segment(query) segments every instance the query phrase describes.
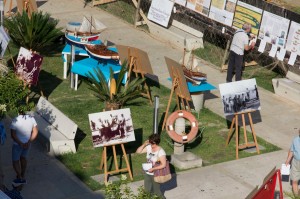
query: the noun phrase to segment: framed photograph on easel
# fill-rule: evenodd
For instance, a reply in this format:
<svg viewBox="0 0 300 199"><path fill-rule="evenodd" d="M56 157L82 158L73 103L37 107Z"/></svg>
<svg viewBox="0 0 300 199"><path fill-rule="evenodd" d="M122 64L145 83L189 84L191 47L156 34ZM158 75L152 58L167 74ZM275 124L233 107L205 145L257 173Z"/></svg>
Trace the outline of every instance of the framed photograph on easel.
<svg viewBox="0 0 300 199"><path fill-rule="evenodd" d="M261 109L257 85L256 86L256 81L253 77L253 79L244 80L240 81L221 84L219 85L221 97L223 103L225 116L229 115L233 115L237 113L252 111L259 110Z"/></svg>
<svg viewBox="0 0 300 199"><path fill-rule="evenodd" d="M130 110L131 109L127 108L123 109L102 112L89 114L89 120L90 128L92 132L92 141L94 147L101 147L111 145L113 145L135 141L135 137Z"/></svg>
<svg viewBox="0 0 300 199"><path fill-rule="evenodd" d="M36 86L37 84L42 62L43 61L43 57L29 50L22 47L21 47L19 51L15 69L15 72L18 77L23 80L25 84L29 85L33 85Z"/></svg>

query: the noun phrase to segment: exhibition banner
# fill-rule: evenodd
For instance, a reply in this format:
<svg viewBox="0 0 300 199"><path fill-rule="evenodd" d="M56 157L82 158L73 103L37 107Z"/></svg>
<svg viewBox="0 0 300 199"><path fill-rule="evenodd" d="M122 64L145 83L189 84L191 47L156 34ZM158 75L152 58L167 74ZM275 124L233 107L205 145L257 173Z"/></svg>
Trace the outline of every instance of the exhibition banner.
<svg viewBox="0 0 300 199"><path fill-rule="evenodd" d="M286 45L286 48L287 50L297 54L300 55L300 24L292 21L291 24L289 31L288 37Z"/></svg>
<svg viewBox="0 0 300 199"><path fill-rule="evenodd" d="M210 6L211 0L187 0L187 2L186 7L197 12L205 15L208 16L209 12L209 8Z"/></svg>
<svg viewBox="0 0 300 199"><path fill-rule="evenodd" d="M226 25L231 26L233 21L234 12L236 5L236 0L212 0L211 6L209 14L209 18L210 18Z"/></svg>
<svg viewBox="0 0 300 199"><path fill-rule="evenodd" d="M259 34L258 38L274 45L276 45L284 47L286 42L286 39L288 31L290 20L289 20L285 18L266 11L264 11Z"/></svg>
<svg viewBox="0 0 300 199"><path fill-rule="evenodd" d="M165 27L169 26L168 25L171 14L174 4L174 2L173 1L165 0L152 0L152 1L148 14L148 19L161 25Z"/></svg>
<svg viewBox="0 0 300 199"><path fill-rule="evenodd" d="M263 10L248 4L239 1L236 7L232 26L238 28L242 28L242 25L246 22L252 25L252 33L256 35L258 35L258 32L260 25Z"/></svg>
<svg viewBox="0 0 300 199"><path fill-rule="evenodd" d="M175 3L180 4L178 5L186 6L186 4L187 0L175 0Z"/></svg>

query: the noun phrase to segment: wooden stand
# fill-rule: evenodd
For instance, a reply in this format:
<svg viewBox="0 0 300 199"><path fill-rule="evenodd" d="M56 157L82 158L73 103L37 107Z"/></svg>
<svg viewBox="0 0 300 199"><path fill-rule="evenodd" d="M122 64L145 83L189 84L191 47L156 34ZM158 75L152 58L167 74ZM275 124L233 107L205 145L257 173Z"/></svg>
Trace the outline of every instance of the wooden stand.
<svg viewBox="0 0 300 199"><path fill-rule="evenodd" d="M32 13L37 11L38 9L37 10L37 5L36 0L17 0L17 6L18 12L22 14L23 10L25 10L26 14L27 12L30 17Z"/></svg>
<svg viewBox="0 0 300 199"><path fill-rule="evenodd" d="M12 4L13 0L9 0L9 7L6 15L6 12L5 15L10 16L12 15ZM7 0L4 0L3 2L4 6L3 4L4 7L4 11L5 9L5 7Z"/></svg>
<svg viewBox="0 0 300 199"><path fill-rule="evenodd" d="M121 144L122 152L123 152L123 156L125 160L126 164L126 167L121 169L119 169L116 152L116 148L114 147L117 145L104 146L103 150L102 155L100 166L100 170L102 170L104 166L104 180L105 184L107 184L108 176L109 174L113 174L123 172L128 172L129 174L130 179L133 180L132 172L131 171L130 166L125 149L124 144ZM108 172L107 165L107 148L111 146L113 150L113 157L115 166L115 170L109 171Z"/></svg>
<svg viewBox="0 0 300 199"><path fill-rule="evenodd" d="M139 73L143 79L144 77L145 79L145 72L141 70L137 67L136 66L137 62L139 61L137 57L131 56L129 58L129 69L128 73L126 87L130 79L132 71L135 75L135 77L138 77ZM146 93L142 93L143 96L148 98L150 102L151 106L153 103L150 91L150 89L149 85L145 82L144 81L143 85L146 89ZM127 49L130 51L130 48Z"/></svg>
<svg viewBox="0 0 300 199"><path fill-rule="evenodd" d="M181 105L182 103L182 108L183 106L185 111L186 110L191 111L190 103L188 102L192 101L192 100L186 81L186 79L183 72L182 65L175 61L166 57L165 56L165 60L167 64L169 73L172 80L172 85L171 92L168 103L162 127L162 130L164 130L166 121L167 119L170 106L174 92L175 92L176 96L177 108L181 109L180 103Z"/></svg>
<svg viewBox="0 0 300 199"><path fill-rule="evenodd" d="M28 86L28 87L30 91L27 95L26 98L26 102L28 105L29 100L29 96L32 91L32 89L31 91L32 85L28 85L24 85L24 87ZM42 89L42 88L39 82L37 82L37 87L39 88L40 94L41 96L45 97L43 92Z"/></svg>
<svg viewBox="0 0 300 199"><path fill-rule="evenodd" d="M259 148L257 143L256 134L254 130L253 125L251 114L251 112L245 112L241 113L236 113L233 118L232 121L228 134L228 137L226 143L226 147L228 146L231 137L234 132L232 130L234 125L235 125L236 143L236 159L238 159L238 153L239 149L243 149L251 147L256 147L256 150L258 154L260 153ZM245 143L241 145L239 145L239 140L238 116L241 115L244 132L244 137ZM248 143L247 135L246 133L245 114L249 115L248 116L251 130L254 141L254 143Z"/></svg>
<svg viewBox="0 0 300 199"><path fill-rule="evenodd" d="M132 0L132 1L136 8L135 16L134 25L135 29L138 26L147 24L149 21L147 17L144 13L140 8L140 6L141 0L135 1L137 0ZM142 18L142 20L140 20L140 15Z"/></svg>
<svg viewBox="0 0 300 199"><path fill-rule="evenodd" d="M104 4L116 1L117 0L93 0L92 3L93 6L100 5L100 4Z"/></svg>
<svg viewBox="0 0 300 199"><path fill-rule="evenodd" d="M172 83L172 87L168 103L162 127L162 130L164 130L164 129L168 115L170 106L174 92L179 85L179 79L177 78L175 78ZM188 110L191 111L191 106L190 108L189 102L190 100L183 98L183 97L176 94L176 100L177 106L180 111L181 107L184 107L184 110ZM186 104L188 107L188 109L186 109ZM182 104L182 106L179 105Z"/></svg>

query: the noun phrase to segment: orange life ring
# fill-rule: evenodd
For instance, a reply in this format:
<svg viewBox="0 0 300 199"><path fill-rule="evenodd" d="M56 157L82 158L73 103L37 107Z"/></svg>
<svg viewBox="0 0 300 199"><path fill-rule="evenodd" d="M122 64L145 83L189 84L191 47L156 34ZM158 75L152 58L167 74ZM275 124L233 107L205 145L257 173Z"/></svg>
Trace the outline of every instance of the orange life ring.
<svg viewBox="0 0 300 199"><path fill-rule="evenodd" d="M166 122L166 127L168 135L176 142L181 143L185 143L189 142L196 137L196 136L198 132L198 122L192 113L189 112L184 110L178 110L174 112L168 117L168 118ZM188 134L184 135L179 135L179 134L175 132L175 128L173 125L175 121L178 118L184 118L189 120L191 125L191 130Z"/></svg>

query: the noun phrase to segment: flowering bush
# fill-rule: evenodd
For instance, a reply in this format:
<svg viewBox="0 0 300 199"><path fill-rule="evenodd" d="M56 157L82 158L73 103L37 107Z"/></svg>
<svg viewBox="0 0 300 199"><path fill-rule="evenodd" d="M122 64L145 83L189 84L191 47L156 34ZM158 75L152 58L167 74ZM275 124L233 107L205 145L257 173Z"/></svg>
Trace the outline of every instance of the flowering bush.
<svg viewBox="0 0 300 199"><path fill-rule="evenodd" d="M105 189L105 198L108 199L159 199L160 197L149 193L145 191L144 187L140 187L139 186L137 195L136 196L128 185L128 181L126 175L123 175L122 173L121 178L118 182L113 183L109 181Z"/></svg>
<svg viewBox="0 0 300 199"><path fill-rule="evenodd" d="M24 105L20 105L22 104L21 102L25 103L26 97L29 91L27 87L24 87L24 85L22 81L17 78L13 71L9 71L9 73L5 76L0 76L0 104L5 104L5 111L10 112L18 112L19 108L26 109L26 111L30 110L33 106L33 104ZM0 117L3 116L1 110Z"/></svg>

